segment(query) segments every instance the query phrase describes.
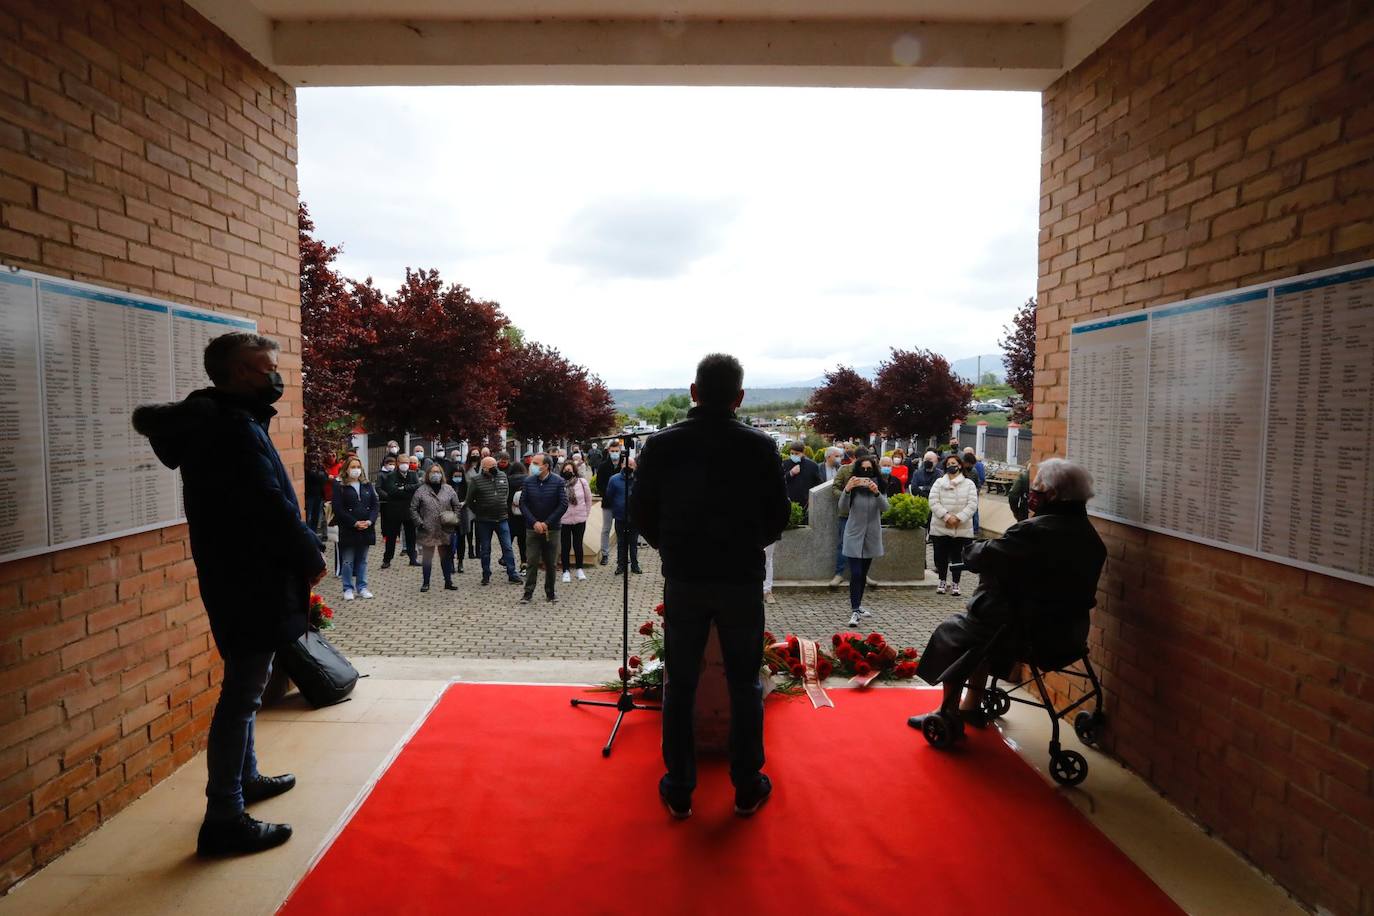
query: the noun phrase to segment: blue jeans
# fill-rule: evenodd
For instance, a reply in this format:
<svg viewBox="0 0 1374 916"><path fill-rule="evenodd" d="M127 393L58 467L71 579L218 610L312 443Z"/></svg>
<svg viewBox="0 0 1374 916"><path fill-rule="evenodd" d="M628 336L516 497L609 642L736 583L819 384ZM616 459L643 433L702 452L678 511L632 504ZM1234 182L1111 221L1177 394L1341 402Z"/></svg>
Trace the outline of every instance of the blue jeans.
<svg viewBox="0 0 1374 916"><path fill-rule="evenodd" d="M476 522L479 553L483 577L488 579L491 574L491 537L494 532L498 537L501 549L501 561L506 570L508 578L513 579L517 578L509 525L507 519L496 522L478 519Z"/></svg>
<svg viewBox="0 0 1374 916"><path fill-rule="evenodd" d="M850 593L851 610L858 610L861 606L869 571L873 562L873 558L864 558L846 557L850 573L849 593Z"/></svg>
<svg viewBox="0 0 1374 916"><path fill-rule="evenodd" d="M760 583L698 583L667 580L664 591L664 628L666 677L662 707L663 729L662 751L666 768L665 788L678 795L689 795L697 785L693 720L696 689L712 621L716 624L725 668L731 711L729 743L731 781L737 789L753 790L764 761L763 730L764 721L763 688L759 677L765 617Z"/></svg>
<svg viewBox="0 0 1374 916"><path fill-rule="evenodd" d="M343 590L354 590L356 581L356 590L367 589L367 556L371 545L346 545L341 543L339 546L340 572Z"/></svg>
<svg viewBox="0 0 1374 916"><path fill-rule="evenodd" d="M835 571L835 575L842 575L845 571L847 567L847 559L843 553L843 549L844 537L847 524L847 517L838 517L838 534L836 552Z"/></svg>
<svg viewBox="0 0 1374 916"><path fill-rule="evenodd" d="M208 774L207 789L207 819L220 820L234 818L244 811L243 783L259 776L254 745L254 720L272 669L273 652L260 653L231 654L224 657L224 674L220 693L209 729L207 758Z"/></svg>

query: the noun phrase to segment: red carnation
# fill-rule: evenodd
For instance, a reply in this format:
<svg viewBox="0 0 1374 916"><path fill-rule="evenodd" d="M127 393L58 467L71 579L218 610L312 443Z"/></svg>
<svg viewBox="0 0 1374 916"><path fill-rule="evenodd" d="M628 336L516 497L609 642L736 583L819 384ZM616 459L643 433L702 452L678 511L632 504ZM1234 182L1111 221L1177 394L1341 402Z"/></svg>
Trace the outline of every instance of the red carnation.
<svg viewBox="0 0 1374 916"><path fill-rule="evenodd" d="M619 678L623 681L629 680L629 671L624 667L620 667L618 670Z"/></svg>
<svg viewBox="0 0 1374 916"><path fill-rule="evenodd" d="M873 669L866 661L860 660L854 666L856 675L863 676L869 675Z"/></svg>
<svg viewBox="0 0 1374 916"><path fill-rule="evenodd" d="M825 679L830 677L833 672L833 665L827 660L823 658L818 663L818 678Z"/></svg>
<svg viewBox="0 0 1374 916"><path fill-rule="evenodd" d="M779 666L774 662L770 661L766 663L770 673L775 675L780 671Z"/></svg>
<svg viewBox="0 0 1374 916"><path fill-rule="evenodd" d="M632 668L639 668L641 665L641 660L639 656L630 656L629 661L629 666Z"/></svg>
<svg viewBox="0 0 1374 916"><path fill-rule="evenodd" d="M323 607L321 612L322 616L328 619L332 619L334 613L331 609L327 607Z"/></svg>
<svg viewBox="0 0 1374 916"><path fill-rule="evenodd" d="M916 659L918 656L917 650L911 647L907 647L903 652L903 655L908 659Z"/></svg>
<svg viewBox="0 0 1374 916"><path fill-rule="evenodd" d="M770 645L776 642L776 637L769 631L765 630L763 636L764 644Z"/></svg>
<svg viewBox="0 0 1374 916"><path fill-rule="evenodd" d="M804 666L799 663L791 665L789 669L792 677L799 679L804 678L806 672Z"/></svg>
<svg viewBox="0 0 1374 916"><path fill-rule="evenodd" d="M837 633L832 636L832 644L837 647L841 644L842 640L841 634Z"/></svg>
<svg viewBox="0 0 1374 916"><path fill-rule="evenodd" d="M885 640L883 636L877 632L873 632L868 635L866 641L875 646L881 646L885 644Z"/></svg>
<svg viewBox="0 0 1374 916"><path fill-rule="evenodd" d="M897 659L898 655L897 650L890 646L884 645L879 654L884 663L892 663Z"/></svg>
<svg viewBox="0 0 1374 916"><path fill-rule="evenodd" d="M654 634L654 623L651 621L647 621L640 627L638 631L640 634L648 636Z"/></svg>
<svg viewBox="0 0 1374 916"><path fill-rule="evenodd" d="M312 594L310 600L310 604L317 606L323 604L323 600L321 595L317 594Z"/></svg>
<svg viewBox="0 0 1374 916"><path fill-rule="evenodd" d="M654 609L655 614L661 617L664 615L664 610L665 606L663 603L659 603Z"/></svg>

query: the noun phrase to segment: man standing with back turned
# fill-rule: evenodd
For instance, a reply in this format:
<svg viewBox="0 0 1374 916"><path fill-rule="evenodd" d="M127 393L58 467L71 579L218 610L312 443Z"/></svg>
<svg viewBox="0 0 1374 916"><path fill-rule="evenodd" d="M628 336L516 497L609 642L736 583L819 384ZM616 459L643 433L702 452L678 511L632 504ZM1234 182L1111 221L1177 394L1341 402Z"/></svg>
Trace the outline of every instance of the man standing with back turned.
<svg viewBox="0 0 1374 916"><path fill-rule="evenodd" d="M263 776L258 771L254 745L254 720L270 675L274 653L306 632L310 590L326 573L320 540L302 520L293 484L266 430L284 386L277 368L278 344L257 334L237 332L219 336L206 347L203 364L214 386L196 391L179 403L140 406L133 413L133 428L150 439L158 458L170 468L180 468L192 553L214 641L224 663L223 682L209 729L207 813L198 838L199 855L256 852L280 845L291 837L291 826L261 822L245 814L244 805L280 794L294 787L295 776Z"/></svg>
<svg viewBox="0 0 1374 916"><path fill-rule="evenodd" d="M630 508L634 525L660 553L665 581L664 616L666 678L663 706L663 751L667 772L658 785L661 799L675 818L689 818L696 775L693 712L699 673L712 621L717 625L731 704L730 770L735 792L735 814L753 815L773 790L763 773L763 695L759 672L762 663L764 548L779 539L791 512L772 439L738 421L733 414L743 400L743 368L734 357L714 353L701 360L690 392L695 405L686 419L651 437L641 452ZM731 456L729 461L701 461L702 454L721 453Z"/></svg>

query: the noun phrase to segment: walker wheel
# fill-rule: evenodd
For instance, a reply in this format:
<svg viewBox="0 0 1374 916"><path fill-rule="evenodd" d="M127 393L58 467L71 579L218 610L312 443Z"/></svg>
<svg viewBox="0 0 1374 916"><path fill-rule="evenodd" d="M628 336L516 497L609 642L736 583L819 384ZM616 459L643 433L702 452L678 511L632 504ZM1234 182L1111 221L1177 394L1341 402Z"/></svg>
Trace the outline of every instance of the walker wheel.
<svg viewBox="0 0 1374 916"><path fill-rule="evenodd" d="M942 712L935 712L928 715L922 723L922 734L931 746L938 749L943 749L948 747L953 743L956 733L949 718Z"/></svg>
<svg viewBox="0 0 1374 916"><path fill-rule="evenodd" d="M1052 756L1050 763L1050 773L1053 779L1061 785L1070 786L1075 786L1083 782L1086 777L1088 768L1086 759L1076 751L1068 750L1062 750Z"/></svg>
<svg viewBox="0 0 1374 916"><path fill-rule="evenodd" d="M1007 692L1001 688L993 688L984 694L980 704L981 710L989 720L1000 718L1008 712L1011 706L1011 700Z"/></svg>
<svg viewBox="0 0 1374 916"><path fill-rule="evenodd" d="M1095 747L1099 744L1104 717L1100 711L1081 711L1075 717L1073 725L1076 734L1084 744Z"/></svg>

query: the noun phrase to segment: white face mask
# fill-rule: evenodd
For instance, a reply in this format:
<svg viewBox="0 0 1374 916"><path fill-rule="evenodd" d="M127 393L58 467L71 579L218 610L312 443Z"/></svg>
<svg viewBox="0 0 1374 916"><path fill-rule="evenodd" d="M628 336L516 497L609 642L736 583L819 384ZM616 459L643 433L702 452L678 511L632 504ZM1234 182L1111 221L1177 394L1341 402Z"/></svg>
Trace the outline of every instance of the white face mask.
<svg viewBox="0 0 1374 916"><path fill-rule="evenodd" d="M351 479L359 479L362 475L362 468L354 467L348 470L348 474Z"/></svg>
<svg viewBox="0 0 1374 916"><path fill-rule="evenodd" d="M382 471L384 473L390 473L394 471L395 467L391 465L386 465L388 466L383 466Z"/></svg>
<svg viewBox="0 0 1374 916"><path fill-rule="evenodd" d="M620 457L620 451L610 451L609 454L610 460L614 462L618 461Z"/></svg>
<svg viewBox="0 0 1374 916"><path fill-rule="evenodd" d="M424 456L424 451L416 451L414 454L416 459L423 460Z"/></svg>
<svg viewBox="0 0 1374 916"><path fill-rule="evenodd" d="M442 482L442 475L438 474L431 474L428 479L431 484L438 484Z"/></svg>
<svg viewBox="0 0 1374 916"><path fill-rule="evenodd" d="M445 457L446 453L444 450L438 450L434 453L437 458L441 458Z"/></svg>
<svg viewBox="0 0 1374 916"><path fill-rule="evenodd" d="M399 453L399 447L393 446L388 449L389 454L396 455Z"/></svg>

